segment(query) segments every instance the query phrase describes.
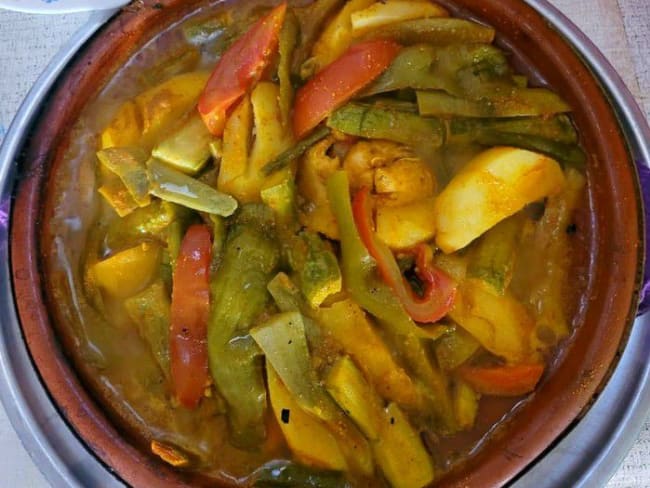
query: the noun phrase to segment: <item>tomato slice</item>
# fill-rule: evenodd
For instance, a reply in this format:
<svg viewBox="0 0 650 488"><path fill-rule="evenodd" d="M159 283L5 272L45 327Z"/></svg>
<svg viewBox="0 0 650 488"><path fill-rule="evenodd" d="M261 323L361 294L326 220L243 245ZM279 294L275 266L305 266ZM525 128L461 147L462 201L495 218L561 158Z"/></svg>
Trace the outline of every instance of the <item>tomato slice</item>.
<svg viewBox="0 0 650 488"><path fill-rule="evenodd" d="M246 33L231 45L218 61L200 97L198 104L198 110L209 131L216 136L221 136L223 132L228 110L237 103L261 76L271 59L277 48L279 33L284 21L287 6L286 2L277 6L269 13L253 24Z"/></svg>
<svg viewBox="0 0 650 488"><path fill-rule="evenodd" d="M297 92L294 105L293 122L293 131L296 139L300 139L315 127L333 111L352 97L382 73L389 65L401 49L400 45L390 40L372 40L351 46L343 55L315 75L302 87Z"/></svg>
<svg viewBox="0 0 650 488"><path fill-rule="evenodd" d="M384 282L390 286L401 302L405 310L415 321L423 323L432 323L441 319L453 306L457 288L455 282L445 273L432 264L432 253L430 248L422 243L410 251L416 256L416 274L425 287L422 296L418 296L407 281L402 275L391 251L384 243L377 238L373 230L373 223L368 188L363 188L354 195L352 207L354 219L361 238L371 256L376 260L379 272Z"/></svg>
<svg viewBox="0 0 650 488"><path fill-rule="evenodd" d="M209 270L211 259L211 236L208 227L204 225L192 225L187 230L182 241L180 250L173 276L170 340L171 376L175 394L182 405L190 409L196 406L203 394L208 378L207 327L210 306L209 283Z"/></svg>
<svg viewBox="0 0 650 488"><path fill-rule="evenodd" d="M544 365L537 363L487 367L466 366L461 366L457 371L460 377L478 392L485 395L504 396L519 396L533 391L539 381L544 370Z"/></svg>

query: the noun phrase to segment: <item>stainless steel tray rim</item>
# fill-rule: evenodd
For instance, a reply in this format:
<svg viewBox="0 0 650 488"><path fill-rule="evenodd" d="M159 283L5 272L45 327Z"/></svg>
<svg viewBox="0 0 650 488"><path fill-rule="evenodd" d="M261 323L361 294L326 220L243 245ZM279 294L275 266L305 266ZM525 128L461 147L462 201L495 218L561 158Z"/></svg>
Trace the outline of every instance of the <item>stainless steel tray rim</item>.
<svg viewBox="0 0 650 488"><path fill-rule="evenodd" d="M616 370L588 413L540 460L512 484L517 487L594 486L604 485L618 466L636 438L650 409L650 319L649 314L636 320L631 329L629 339ZM91 453L65 422L50 399L34 368L23 338L15 308L9 265L8 224L0 215L0 305L4 309L0 316L0 396L8 416L24 447L47 480L54 486L84 487L90 486L121 487L123 483ZM632 153L640 165L650 166L650 131L644 116L618 74L591 41L568 19L546 0L524 0L547 18L550 24L570 42L600 81L618 115ZM30 91L13 121L0 148L0 210L10 211L16 161L27 133L47 93L70 60L89 38L114 14L114 10L95 13L57 54Z"/></svg>

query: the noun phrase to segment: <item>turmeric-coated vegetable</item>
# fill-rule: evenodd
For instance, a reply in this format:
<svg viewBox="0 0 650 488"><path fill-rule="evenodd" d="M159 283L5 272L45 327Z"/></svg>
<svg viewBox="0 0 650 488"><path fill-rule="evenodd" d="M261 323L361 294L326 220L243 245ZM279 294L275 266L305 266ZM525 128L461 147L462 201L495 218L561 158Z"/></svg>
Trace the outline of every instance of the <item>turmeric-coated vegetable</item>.
<svg viewBox="0 0 650 488"><path fill-rule="evenodd" d="M435 474L432 460L423 445L418 433L409 423L403 412L393 402L384 408L376 394L366 382L361 373L349 358L343 357L332 367L326 381L327 387L336 400L349 414L362 429L371 442L374 453L380 468L392 486L408 488L422 487L433 481Z"/></svg>
<svg viewBox="0 0 650 488"><path fill-rule="evenodd" d="M160 260L160 245L153 242L147 242L119 252L95 264L91 270L98 286L112 296L118 298L126 298L135 294L142 290L151 282Z"/></svg>
<svg viewBox="0 0 650 488"><path fill-rule="evenodd" d="M433 214L436 225L436 244L445 252L449 253L464 247L500 221L520 210L527 204L561 191L565 183L564 175L558 163L552 159L529 151L507 147L498 147L483 152L462 169L437 198Z"/></svg>
<svg viewBox="0 0 650 488"><path fill-rule="evenodd" d="M267 362L267 379L271 406L289 446L293 453L300 462L316 467L342 471L347 469L347 465L338 442L334 436L321 421L302 410L298 403L286 388L271 364Z"/></svg>
<svg viewBox="0 0 650 488"><path fill-rule="evenodd" d="M269 305L269 295L265 287L277 269L280 253L273 229L273 219L270 209L258 204L250 204L242 207L233 225L229 230L219 270L211 280L211 312L208 324L208 348L210 372L218 389L228 404L231 432L236 443L245 446L257 445L265 437L264 418L266 403L266 394L263 380L260 350L249 334L249 330Z"/></svg>
<svg viewBox="0 0 650 488"><path fill-rule="evenodd" d="M449 15L446 10L437 4L424 0L386 0L382 2L377 2L362 10L356 11L351 14L351 23L354 36L359 36L369 31L376 29L380 29L389 24L393 24L408 20L435 17L445 17Z"/></svg>

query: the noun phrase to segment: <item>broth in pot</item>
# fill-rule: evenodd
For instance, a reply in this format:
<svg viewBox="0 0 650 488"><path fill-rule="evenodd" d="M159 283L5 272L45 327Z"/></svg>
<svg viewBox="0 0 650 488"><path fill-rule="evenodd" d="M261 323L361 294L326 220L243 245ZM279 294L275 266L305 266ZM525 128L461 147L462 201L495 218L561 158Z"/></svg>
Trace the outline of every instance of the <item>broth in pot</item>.
<svg viewBox="0 0 650 488"><path fill-rule="evenodd" d="M559 94L515 71L506 52L494 44L494 28L454 16L444 7L428 0L318 0L303 6L264 3L222 4L193 14L150 41L112 79L77 121L55 194L51 226L57 230L47 257L52 302L72 304L63 312L75 342L73 355L91 375L90 389L115 420L156 456L175 467L242 486L380 486L406 488L428 486L477 451L493 431L544 379L576 324L586 287L585 159L567 104Z"/></svg>

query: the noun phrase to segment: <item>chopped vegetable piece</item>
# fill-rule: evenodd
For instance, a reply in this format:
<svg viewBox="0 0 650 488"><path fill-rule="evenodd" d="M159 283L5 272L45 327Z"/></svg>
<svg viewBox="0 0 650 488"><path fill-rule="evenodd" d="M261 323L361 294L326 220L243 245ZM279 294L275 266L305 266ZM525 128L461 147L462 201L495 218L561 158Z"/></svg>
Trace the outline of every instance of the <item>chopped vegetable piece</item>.
<svg viewBox="0 0 650 488"><path fill-rule="evenodd" d="M272 209L276 216L276 224L294 230L297 220L296 197L296 187L293 179L287 179L277 185L263 189L260 194L262 201Z"/></svg>
<svg viewBox="0 0 650 488"><path fill-rule="evenodd" d="M182 205L192 209L222 216L228 216L234 213L237 207L237 201L229 195L224 194L197 180L167 166L163 163L152 158L147 164L152 194L164 200Z"/></svg>
<svg viewBox="0 0 650 488"><path fill-rule="evenodd" d="M278 49L280 58L277 71L279 86L279 105L283 123L285 129L290 130L289 126L291 122L290 114L291 114L294 91L291 79L291 72L292 58L295 49L298 43L299 28L297 19L293 11L288 11L285 20L279 35L279 45Z"/></svg>
<svg viewBox="0 0 650 488"><path fill-rule="evenodd" d="M191 112L176 131L156 145L152 152L152 156L165 162L177 170L190 175L194 175L201 171L210 157L210 144L214 139L206 128L198 114Z"/></svg>
<svg viewBox="0 0 650 488"><path fill-rule="evenodd" d="M536 318L536 325L532 340L534 349L544 352L570 334L570 323L566 305L567 299L575 285L569 268L571 260L571 237L566 230L571 228L574 211L581 203L586 183L585 175L572 168L565 171L567 183L563 192L548 198L543 216L534 226L531 232L525 234L518 249L518 261L514 271L512 288L521 299L528 303Z"/></svg>
<svg viewBox="0 0 650 488"><path fill-rule="evenodd" d="M252 143L253 114L249 96L247 94L234 109L226 122L223 135L223 140L222 155L219 170L217 188L221 191L227 193L232 194L235 187L235 180L244 176L247 170L248 163L249 149Z"/></svg>
<svg viewBox="0 0 650 488"><path fill-rule="evenodd" d="M510 79L511 72L504 53L494 46L487 44L455 44L437 47L426 44L417 44L403 48L385 72L363 91L364 96L409 88L420 90L441 90L458 97L468 97L466 85L470 87L482 87L485 81Z"/></svg>
<svg viewBox="0 0 650 488"><path fill-rule="evenodd" d="M435 17L447 17L448 13L445 9L434 3L424 0L386 0L382 2L377 2L365 9L353 12L350 18L354 36L359 36L373 29L382 28L387 25L408 20Z"/></svg>
<svg viewBox="0 0 650 488"><path fill-rule="evenodd" d="M292 167L266 177L263 171L264 166L286 150L291 144L289 133L282 123L282 115L278 104L279 96L279 89L277 85L267 82L259 82L250 96L250 104L246 96L229 118L224 133L224 149L218 183L219 189L232 195L242 202L254 202L260 200L260 191L268 187L273 186L292 176ZM252 115L254 115L255 138L252 137Z"/></svg>
<svg viewBox="0 0 650 488"><path fill-rule="evenodd" d="M139 206L120 178L112 172L102 178L102 185L98 188L98 192L111 206L120 217L125 217L140 207Z"/></svg>
<svg viewBox="0 0 650 488"><path fill-rule="evenodd" d="M530 354L529 338L534 326L534 321L524 306L508 293L501 295L494 294L481 281L470 279L460 284L454 307L449 314L451 318L473 336L486 349L496 355L504 358L509 362L520 362L526 359Z"/></svg>
<svg viewBox="0 0 650 488"><path fill-rule="evenodd" d="M341 345L345 352L355 359L382 397L394 401L410 410L418 410L424 406L424 396L410 376L396 361L377 330L372 325L361 308L353 301L348 299L336 302L330 306L313 309L305 302L298 289L284 273L280 273L269 283L268 288L281 311L301 311L309 317L304 319L305 325L309 324L321 330Z"/></svg>
<svg viewBox="0 0 650 488"><path fill-rule="evenodd" d="M170 346L171 374L174 392L181 404L188 408L196 407L208 382L207 328L210 306L209 281L209 270L211 259L211 238L209 230L206 225L193 225L187 230L183 239L173 276L171 311Z"/></svg>
<svg viewBox="0 0 650 488"><path fill-rule="evenodd" d="M323 27L324 22L329 19L344 2L344 0L316 0L305 5L305 6L294 8L299 21L300 33L300 41L294 53L292 65L292 74L298 76L304 80L313 74L315 67L315 59L310 62L305 63L307 69L303 70L301 69Z"/></svg>
<svg viewBox="0 0 650 488"><path fill-rule="evenodd" d="M137 105L134 101L128 100L118 110L116 114L110 123L102 132L100 136L100 143L101 149L106 149L112 147L129 147L138 144L142 133L142 118Z"/></svg>
<svg viewBox="0 0 650 488"><path fill-rule="evenodd" d="M168 202L161 201L156 199L149 206L138 208L124 218L112 220L105 232L104 243L108 249L116 249L123 248L129 245L133 245L144 240L158 240L165 242L169 227L173 222L189 222L192 213L184 207Z"/></svg>
<svg viewBox="0 0 650 488"><path fill-rule="evenodd" d="M453 387L453 398L455 415L460 427L466 430L472 429L476 422L476 418L478 413L480 396L468 383L460 379L455 379Z"/></svg>
<svg viewBox="0 0 650 488"><path fill-rule="evenodd" d="M534 390L542 375L544 370L544 365L536 363L530 364L523 363L513 365L486 367L464 365L458 369L459 376L473 388L478 392L485 395L502 396L521 396Z"/></svg>
<svg viewBox="0 0 650 488"><path fill-rule="evenodd" d="M329 20L318 39L313 46L311 57L308 61L310 68L305 74L309 76L320 71L342 55L349 47L353 39L351 19L351 14L356 11L364 9L372 4L374 0L348 0L333 18Z"/></svg>
<svg viewBox="0 0 650 488"><path fill-rule="evenodd" d="M431 323L436 322L446 314L453 305L456 287L454 282L443 272L431 264L431 257L427 255L428 246L420 245L416 248L416 272L424 284L425 288L422 297L417 296L410 285L402 275L391 251L384 243L378 240L372 229L372 217L368 190L364 188L355 194L353 204L354 219L362 241L372 256L376 260L379 271L383 279L392 289L409 315L418 322Z"/></svg>
<svg viewBox="0 0 650 488"><path fill-rule="evenodd" d="M298 461L311 466L339 471L345 471L348 467L340 446L335 437L328 429L324 423L303 410L285 386L271 364L267 362L267 379L271 406L289 447ZM287 422L282 421L283 411L289 411L289 417Z"/></svg>
<svg viewBox="0 0 650 488"><path fill-rule="evenodd" d="M437 341L441 338L450 333L451 330L453 330L454 326L438 322L434 324L422 325L418 327L418 335L421 339L425 339L433 341Z"/></svg>
<svg viewBox="0 0 650 488"><path fill-rule="evenodd" d="M325 384L328 391L345 412L352 418L369 440L376 441L380 436L382 425L382 404L379 397L368 383L349 357L343 356L333 365L326 378Z"/></svg>
<svg viewBox="0 0 650 488"><path fill-rule="evenodd" d="M394 488L404 488L421 487L429 485L435 479L435 471L433 463L423 444L419 434L409 423L407 418L397 405L390 403L384 411L387 422L383 429L381 437L373 447L376 459L386 477Z"/></svg>
<svg viewBox="0 0 650 488"><path fill-rule="evenodd" d="M219 161L222 159L223 153L223 139L215 139L213 138L209 144L210 155L216 160Z"/></svg>
<svg viewBox="0 0 650 488"><path fill-rule="evenodd" d="M351 103L335 111L327 120L327 125L331 128L351 135L374 139L385 139L410 145L415 149L429 152L441 146L444 142L445 128L443 123L436 119L426 119L412 113L389 109Z"/></svg>
<svg viewBox="0 0 650 488"><path fill-rule="evenodd" d="M327 127L323 126L316 129L308 136L298 142L293 146L282 153L276 158L265 165L262 169L263 174L267 176L288 166L294 161L304 154L309 148L330 134L331 130Z"/></svg>
<svg viewBox="0 0 650 488"><path fill-rule="evenodd" d="M189 465L189 458L179 450L169 445L153 440L150 446L152 453L160 457L164 461L174 467L183 467Z"/></svg>
<svg viewBox="0 0 650 488"><path fill-rule="evenodd" d="M293 131L296 139L301 139L332 112L343 104L383 72L399 52L400 46L392 41L379 40L365 42L352 46L337 59L320 72L308 80L306 84L298 90L294 106L293 119Z"/></svg>
<svg viewBox="0 0 650 488"><path fill-rule="evenodd" d="M324 420L331 420L334 415L331 401L323 390L318 387L317 378L312 370L303 321L299 312L287 312L273 316L262 325L252 328L250 333L266 357L266 361L271 364L274 370L302 408L315 416Z"/></svg>
<svg viewBox="0 0 650 488"><path fill-rule="evenodd" d="M204 86L209 74L203 71L196 71L175 76L137 96L134 100L140 117L142 130L138 145L149 150L161 136L178 123L179 120L193 108Z"/></svg>
<svg viewBox="0 0 650 488"><path fill-rule="evenodd" d="M369 321L362 309L351 300L347 299L335 303L328 307L319 308L315 317L318 324L341 345L347 354L354 358L369 380L382 397L395 402L410 410L418 410L424 406L424 400L415 383L393 357L388 347L378 332Z"/></svg>
<svg viewBox="0 0 650 488"><path fill-rule="evenodd" d="M465 331L459 326L455 330L443 336L435 343L435 352L438 363L444 371L450 371L455 369L474 355L480 348L480 344L472 335Z"/></svg>
<svg viewBox="0 0 650 488"><path fill-rule="evenodd" d="M563 172L556 161L540 154L524 150L507 147L498 147L483 152L464 167L452 180L438 197L435 204L433 215L436 225L436 243L444 252L449 253L464 247L499 222L520 210L527 204L561 191L565 184Z"/></svg>
<svg viewBox="0 0 650 488"><path fill-rule="evenodd" d="M268 307L270 297L266 288L268 282L275 275L281 253L273 229L274 218L269 208L258 204L249 204L242 207L229 229L220 268L211 282L212 307L208 327L208 346L210 370L215 383L228 405L229 419L233 441L238 445L256 448L265 436L264 417L266 402L266 393L263 380L259 349L248 332L258 318Z"/></svg>
<svg viewBox="0 0 650 488"><path fill-rule="evenodd" d="M164 374L168 377L170 373L169 334L171 319L170 301L164 283L159 280L141 292L125 300L125 306L132 321L136 324L140 336L146 342Z"/></svg>
<svg viewBox="0 0 650 488"><path fill-rule="evenodd" d="M250 154L248 173L248 178L257 183L255 199L259 201L259 190L274 185L293 175L292 169L288 168L284 171L265 177L263 169L266 165L288 149L292 145L291 132L282 122L283 116L279 104L281 95L278 85L266 82L259 82L251 94L251 100L255 124L255 139Z"/></svg>
<svg viewBox="0 0 650 488"><path fill-rule="evenodd" d="M392 486L413 488L425 486L434 479L434 469L432 461L423 445L418 432L412 428L403 412L393 402L384 409L378 396L367 383L353 362L348 357L343 357L333 366L326 380L327 387L338 403L354 420L362 429L372 443L373 451L380 467Z"/></svg>
<svg viewBox="0 0 650 488"><path fill-rule="evenodd" d="M281 461L274 461L264 465L253 472L250 478L250 486L254 488L292 487L315 488L350 488L343 473L338 471L331 471L317 470L294 463Z"/></svg>
<svg viewBox="0 0 650 488"><path fill-rule="evenodd" d="M403 356L417 376L423 381L428 394L432 397L432 408L441 421L443 430L452 432L456 429L447 382L439 371L431 362L417 332L416 326L404 309L391 289L378 279L376 264L364 245L356 228L350 201L349 185L346 173L338 170L329 179L327 185L327 193L341 233L342 271L345 287L356 302L379 320L383 328L391 338L396 348Z"/></svg>
<svg viewBox="0 0 650 488"><path fill-rule="evenodd" d="M119 252L93 265L92 272L98 286L112 296L118 298L126 298L134 295L142 290L151 282L160 262L160 247L157 243L147 242Z"/></svg>
<svg viewBox="0 0 650 488"><path fill-rule="evenodd" d="M167 251L169 255L169 263L173 271L175 267L177 259L180 253L181 245L183 236L185 235L186 227L181 221L175 221L171 223L167 233Z"/></svg>
<svg viewBox="0 0 650 488"><path fill-rule="evenodd" d="M532 135L492 131L485 131L476 137L475 142L488 146L492 146L505 145L529 150L544 154L561 162L566 166L571 166L575 169L583 171L586 160L586 156L582 149L576 144L567 144Z"/></svg>
<svg viewBox="0 0 650 488"><path fill-rule="evenodd" d="M568 115L560 114L550 117L524 117L493 119L478 119L454 117L448 123L447 144L461 144L475 141L479 142L485 133L490 134L496 133L513 134L519 134L523 136L529 136L546 139L552 142L564 144L577 144L577 134Z"/></svg>
<svg viewBox="0 0 650 488"><path fill-rule="evenodd" d="M478 278L490 286L495 293L502 295L508 287L512 278L512 274L515 260L516 248L520 238L523 222L520 216L516 215L502 221L487 232L480 238L472 252L467 273L470 278Z"/></svg>
<svg viewBox="0 0 650 488"><path fill-rule="evenodd" d="M145 163L147 159L147 154L141 149L136 147L124 148L112 147L98 151L97 156L101 163L109 170L118 176L138 206L144 207L150 204L149 187Z"/></svg>
<svg viewBox="0 0 650 488"><path fill-rule="evenodd" d="M284 20L287 5L285 1L277 6L268 14L260 19L221 56L204 89L199 100L198 109L209 131L216 136L222 136L225 124L227 111L240 100L247 90L257 81L268 64L277 47L279 33Z"/></svg>
<svg viewBox="0 0 650 488"><path fill-rule="evenodd" d="M290 266L294 270L299 287L311 306L316 307L320 306L327 297L341 291L342 285L342 280L337 258L317 234L310 232L303 232L297 237L291 239L288 254Z"/></svg>
<svg viewBox="0 0 650 488"><path fill-rule="evenodd" d="M442 45L466 43L482 43L489 44L494 40L495 32L493 28L471 21L455 18L427 18L407 21L386 25L380 29L369 32L364 38L374 38L379 37L393 40L408 45L423 42L436 45Z"/></svg>
<svg viewBox="0 0 650 488"><path fill-rule="evenodd" d="M465 98L458 98L441 91L417 91L417 99L419 114L425 116L451 116L474 117L502 117L547 116L570 111L570 107L556 94L547 89L541 88L521 88L513 86L499 92L489 91L481 94L477 101Z"/></svg>

